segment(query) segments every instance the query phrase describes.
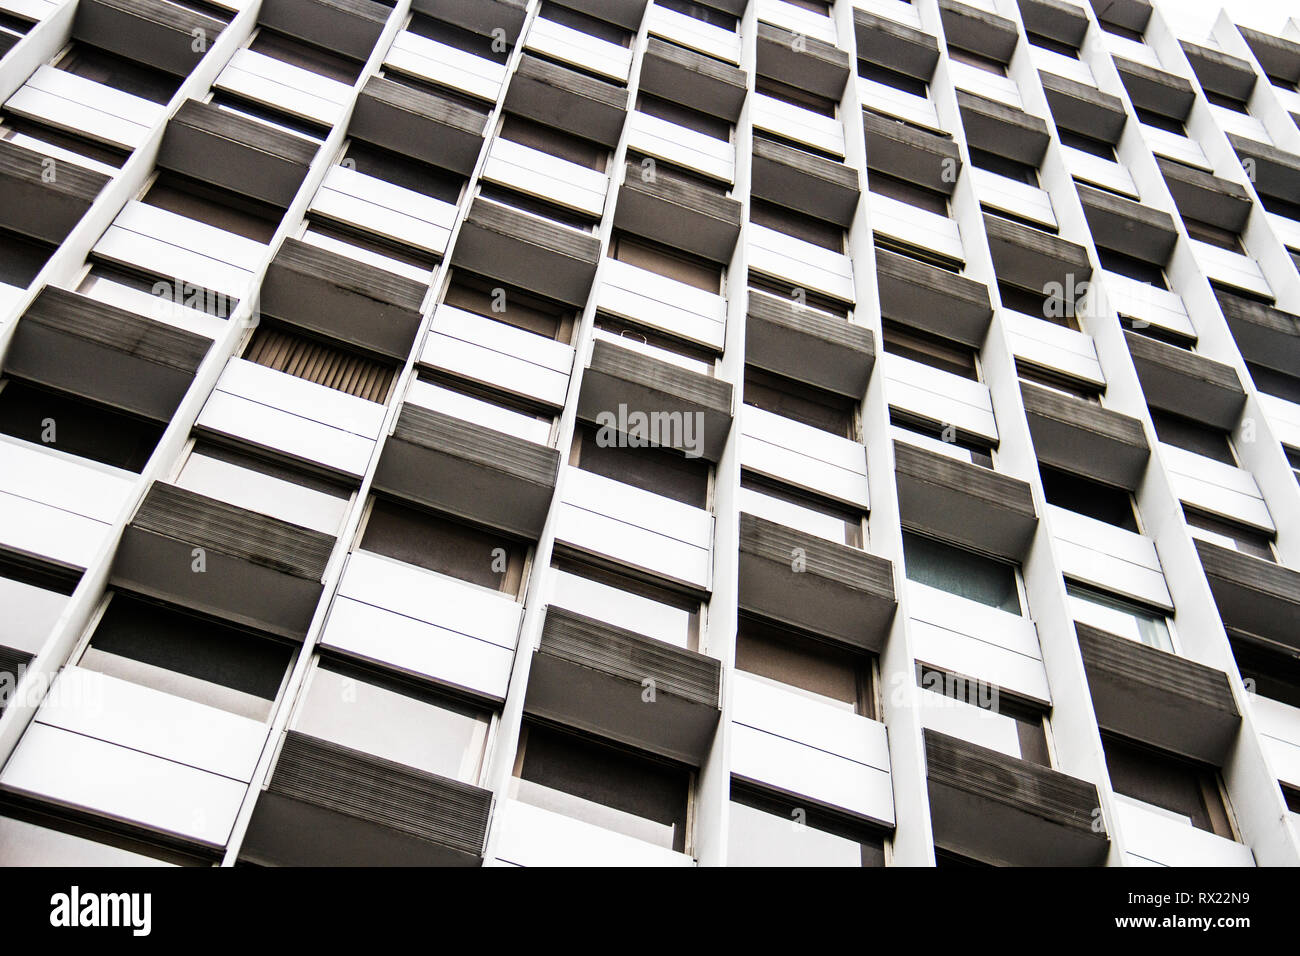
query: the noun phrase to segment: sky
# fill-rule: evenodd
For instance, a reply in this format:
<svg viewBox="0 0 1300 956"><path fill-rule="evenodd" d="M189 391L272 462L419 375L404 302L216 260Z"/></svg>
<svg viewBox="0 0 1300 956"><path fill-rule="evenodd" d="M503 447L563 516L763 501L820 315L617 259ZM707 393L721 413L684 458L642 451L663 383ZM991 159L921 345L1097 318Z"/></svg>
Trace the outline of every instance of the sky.
<svg viewBox="0 0 1300 956"><path fill-rule="evenodd" d="M1208 35L1221 9L1227 7L1233 20L1241 25L1279 33L1290 15L1300 23L1300 3L1295 0L1152 0L1180 37L1197 42L1203 41Z"/></svg>

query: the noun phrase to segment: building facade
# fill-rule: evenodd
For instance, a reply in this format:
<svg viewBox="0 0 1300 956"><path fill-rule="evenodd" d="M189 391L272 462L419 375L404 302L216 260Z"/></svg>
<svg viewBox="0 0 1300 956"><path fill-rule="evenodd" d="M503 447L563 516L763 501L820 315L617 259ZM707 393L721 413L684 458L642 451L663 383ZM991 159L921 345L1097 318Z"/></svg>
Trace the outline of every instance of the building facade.
<svg viewBox="0 0 1300 956"><path fill-rule="evenodd" d="M0 0L0 864L253 865L1298 865L1300 848L1300 24L1269 36L1220 17L1210 38L1184 39L1144 0L396 0Z"/></svg>

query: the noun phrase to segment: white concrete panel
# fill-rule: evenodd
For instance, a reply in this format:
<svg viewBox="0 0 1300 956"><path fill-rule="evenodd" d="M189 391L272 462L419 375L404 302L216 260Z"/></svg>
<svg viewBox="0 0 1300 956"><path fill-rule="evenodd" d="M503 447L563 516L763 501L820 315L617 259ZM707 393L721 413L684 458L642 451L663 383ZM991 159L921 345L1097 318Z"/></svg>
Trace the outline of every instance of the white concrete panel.
<svg viewBox="0 0 1300 956"><path fill-rule="evenodd" d="M1023 100L1017 83L1009 77L997 75L955 60L950 60L949 67L954 84L959 89L1020 109L1024 107Z"/></svg>
<svg viewBox="0 0 1300 956"><path fill-rule="evenodd" d="M1222 867L1255 866L1255 861L1250 848L1173 818L1168 812L1117 793L1114 797L1118 825L1128 854L1161 866L1189 866Z"/></svg>
<svg viewBox="0 0 1300 956"><path fill-rule="evenodd" d="M1219 281L1229 286L1242 289L1270 299L1275 297L1258 264L1254 259L1243 254L1194 239L1190 239L1192 252L1200 268L1208 278Z"/></svg>
<svg viewBox="0 0 1300 956"><path fill-rule="evenodd" d="M1182 501L1197 508L1235 520L1270 533L1277 530L1253 475L1249 472L1165 443L1159 443L1159 451L1169 471L1174 490Z"/></svg>
<svg viewBox="0 0 1300 956"><path fill-rule="evenodd" d="M741 48L739 33L709 24L690 16L652 3L647 12L647 28L650 35L668 40L679 45L733 64L739 63Z"/></svg>
<svg viewBox="0 0 1300 956"><path fill-rule="evenodd" d="M683 854L570 817L507 797L498 803L494 823L498 834L496 848L498 864L521 866L648 867L675 866L694 866L694 860Z"/></svg>
<svg viewBox="0 0 1300 956"><path fill-rule="evenodd" d="M24 85L6 101L5 108L14 113L127 149L133 149L143 141L151 129L166 114L165 106L44 64L36 70Z"/></svg>
<svg viewBox="0 0 1300 956"><path fill-rule="evenodd" d="M413 379L408 390L407 401L425 408L451 415L491 430L510 435L541 445L547 445L550 439L551 423L502 406L475 398L465 393L448 389L425 380Z"/></svg>
<svg viewBox="0 0 1300 956"><path fill-rule="evenodd" d="M725 332L726 302L723 297L621 261L609 258L602 265L597 293L597 308L600 312L659 329L681 338L722 351Z"/></svg>
<svg viewBox="0 0 1300 956"><path fill-rule="evenodd" d="M297 117L329 126L337 120L351 95L351 86L250 50L241 48L233 57L214 83L214 87L281 110Z"/></svg>
<svg viewBox="0 0 1300 956"><path fill-rule="evenodd" d="M1135 200L1139 199L1139 193L1128 170L1117 161L1112 161L1072 147L1062 145L1061 149L1066 169L1075 180L1107 189L1123 194Z"/></svg>
<svg viewBox="0 0 1300 956"><path fill-rule="evenodd" d="M864 77L856 77L859 94L863 106L875 111L938 132L944 132L933 103L929 98L916 95Z"/></svg>
<svg viewBox="0 0 1300 956"><path fill-rule="evenodd" d="M1196 338L1196 331L1191 322L1181 297L1175 293L1149 285L1118 273L1101 270L1100 280L1103 284L1108 302L1118 313L1185 336Z"/></svg>
<svg viewBox="0 0 1300 956"><path fill-rule="evenodd" d="M1051 699L1036 630L1031 620L909 580L907 585L912 648L916 659L951 673L982 680L1006 690L1046 702Z"/></svg>
<svg viewBox="0 0 1300 956"><path fill-rule="evenodd" d="M694 170L727 183L734 181L735 153L734 144L639 111L630 113L628 124L628 149Z"/></svg>
<svg viewBox="0 0 1300 956"><path fill-rule="evenodd" d="M1075 580L1161 608L1172 609L1173 605L1153 541L1144 536L1049 504L1046 509L1063 574Z"/></svg>
<svg viewBox="0 0 1300 956"><path fill-rule="evenodd" d="M91 670L69 665L59 675L35 717L38 722L247 783L251 781L267 737L267 724Z"/></svg>
<svg viewBox="0 0 1300 956"><path fill-rule="evenodd" d="M437 309L432 326L421 350L420 361L427 366L448 370L466 379L480 382L557 407L564 404L573 362L573 348L566 344L443 304Z"/></svg>
<svg viewBox="0 0 1300 956"><path fill-rule="evenodd" d="M740 456L743 467L782 481L867 510L870 506L865 447L860 443L749 405L742 405L739 416L741 429Z"/></svg>
<svg viewBox="0 0 1300 956"><path fill-rule="evenodd" d="M320 217L348 224L440 256L445 252L456 212L456 206L347 168L337 166L330 168L309 209Z"/></svg>
<svg viewBox="0 0 1300 956"><path fill-rule="evenodd" d="M492 143L483 173L483 180L513 189L524 194L597 217L602 213L609 181L607 174L559 158L550 154L498 137Z"/></svg>
<svg viewBox="0 0 1300 956"><path fill-rule="evenodd" d="M1013 352L1017 357L1036 365L1058 370L1070 376L1104 387L1106 383L1091 335L1011 310L1003 309L1003 318Z"/></svg>
<svg viewBox="0 0 1300 956"><path fill-rule="evenodd" d="M952 219L884 195L873 193L870 198L870 221L874 232L897 240L905 244L934 252L949 259L964 263L965 257L958 224Z"/></svg>
<svg viewBox="0 0 1300 956"><path fill-rule="evenodd" d="M571 64L596 74L624 82L629 78L632 54L630 49L595 37L539 15L534 21L525 39L525 47L559 61Z"/></svg>
<svg viewBox="0 0 1300 956"><path fill-rule="evenodd" d="M844 129L839 119L824 116L760 93L752 93L750 97L751 115L755 129L773 133L783 137L824 151L839 157L844 155Z"/></svg>
<svg viewBox="0 0 1300 956"><path fill-rule="evenodd" d="M505 66L454 47L408 31L402 31L397 35L385 58L384 66L441 85L457 89L488 102L495 102L506 74Z"/></svg>
<svg viewBox="0 0 1300 956"><path fill-rule="evenodd" d="M999 439L988 387L981 382L965 379L951 373L890 353L882 352L879 359L886 377L888 398L891 406L908 411L935 422L954 425L960 430L988 438L995 446Z"/></svg>
<svg viewBox="0 0 1300 956"><path fill-rule="evenodd" d="M230 835L237 811L247 792L247 785L229 778L43 724L31 724L0 775L0 787L214 845L223 845Z"/></svg>
<svg viewBox="0 0 1300 956"><path fill-rule="evenodd" d="M579 469L571 469L565 476L561 503L556 516L556 537L580 549L650 571L664 577L706 589L711 586L713 517L709 512Z"/></svg>
<svg viewBox="0 0 1300 956"><path fill-rule="evenodd" d="M760 20L785 29L793 33L832 44L838 42L833 20L829 17L779 0L757 0L757 15Z"/></svg>
<svg viewBox="0 0 1300 956"><path fill-rule="evenodd" d="M751 222L745 232L748 242L749 265L755 271L789 283L792 288L802 288L822 293L845 302L855 302L852 265L849 257Z"/></svg>
<svg viewBox="0 0 1300 956"><path fill-rule="evenodd" d="M1046 227L1053 231L1059 228L1049 195L1045 190L973 166L970 171L976 185L977 193L981 205L1011 214Z"/></svg>
<svg viewBox="0 0 1300 956"><path fill-rule="evenodd" d="M1201 147L1193 140L1177 133L1144 124L1139 124L1144 138L1149 149L1158 156L1181 162L1206 171L1213 172L1213 166L1209 161Z"/></svg>

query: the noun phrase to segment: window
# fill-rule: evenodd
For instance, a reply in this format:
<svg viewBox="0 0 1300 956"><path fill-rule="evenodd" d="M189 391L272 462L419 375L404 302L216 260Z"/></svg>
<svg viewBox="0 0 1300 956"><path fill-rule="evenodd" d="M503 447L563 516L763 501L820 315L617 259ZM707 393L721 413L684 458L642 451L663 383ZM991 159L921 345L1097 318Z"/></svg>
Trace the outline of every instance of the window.
<svg viewBox="0 0 1300 956"><path fill-rule="evenodd" d="M336 221L311 214L298 228L298 237L304 242L365 264L412 280L421 284L428 284L439 259L436 255L388 236L376 234L342 219Z"/></svg>
<svg viewBox="0 0 1300 956"><path fill-rule="evenodd" d="M865 78L916 96L924 97L928 96L928 84L924 81L873 62L864 58L858 58L858 75Z"/></svg>
<svg viewBox="0 0 1300 956"><path fill-rule="evenodd" d="M605 146L564 132L554 127L539 123L511 114L503 114L499 135L504 139L551 155L563 160L597 171L605 171L609 157L609 151Z"/></svg>
<svg viewBox="0 0 1300 956"><path fill-rule="evenodd" d="M510 55L510 47L503 34L480 34L454 26L446 22L421 13L414 13L405 29L411 33L503 65L507 63Z"/></svg>
<svg viewBox="0 0 1300 956"><path fill-rule="evenodd" d="M1248 691L1300 709L1300 651L1229 630L1228 636L1238 668Z"/></svg>
<svg viewBox="0 0 1300 956"><path fill-rule="evenodd" d="M527 719L522 728L510 795L524 802L668 849L684 852L688 849L687 827L692 775L682 767Z"/></svg>
<svg viewBox="0 0 1300 956"><path fill-rule="evenodd" d="M394 376L394 368L353 352L335 343L329 343L269 324L264 321L253 332L242 357L254 363L370 401L380 403L386 402Z"/></svg>
<svg viewBox="0 0 1300 956"><path fill-rule="evenodd" d="M873 193L891 198L942 216L947 216L949 212L948 198L943 193L925 188L898 177L874 170L870 170L867 177L868 188Z"/></svg>
<svg viewBox="0 0 1300 956"><path fill-rule="evenodd" d="M1119 319L1123 328L1136 334L1189 351L1193 350L1196 340L1171 329L1153 325L1147 321L1120 314Z"/></svg>
<svg viewBox="0 0 1300 956"><path fill-rule="evenodd" d="M915 533L905 531L903 535L905 569L908 580L924 585L1016 615L1022 614L1017 571L1013 565L991 559Z"/></svg>
<svg viewBox="0 0 1300 956"><path fill-rule="evenodd" d="M706 0L699 2L692 0L656 0L655 7L667 9L734 33L738 30L740 21L738 17L714 5L715 0Z"/></svg>
<svg viewBox="0 0 1300 956"><path fill-rule="evenodd" d="M164 425L130 416L109 407L15 380L0 384L0 433L133 472L140 472L147 462L164 430Z"/></svg>
<svg viewBox="0 0 1300 956"><path fill-rule="evenodd" d="M1160 289L1168 290L1168 285L1162 268L1155 264L1097 244L1098 259L1103 269L1128 277Z"/></svg>
<svg viewBox="0 0 1300 956"><path fill-rule="evenodd" d="M738 20L735 16L713 7L705 3L698 3L691 0L656 0L655 5L694 18L711 25L735 32L738 26Z"/></svg>
<svg viewBox="0 0 1300 956"><path fill-rule="evenodd" d="M54 63L55 68L159 104L167 104L179 88L182 78L81 42L73 42Z"/></svg>
<svg viewBox="0 0 1300 956"><path fill-rule="evenodd" d="M6 556L0 551L0 607L4 607L4 615L0 622L0 645L34 655L40 650L51 632L79 579L80 574L50 569L29 560ZM4 704L3 689L0 685L0 710Z"/></svg>
<svg viewBox="0 0 1300 956"><path fill-rule="evenodd" d="M0 230L0 284L21 288L27 288L45 265L54 251L54 247L8 231Z"/></svg>
<svg viewBox="0 0 1300 956"><path fill-rule="evenodd" d="M1141 802L1189 825L1228 839L1236 839L1227 804L1217 770L1207 765L1191 762L1163 751L1103 733L1105 757L1112 785L1116 793Z"/></svg>
<svg viewBox="0 0 1300 956"><path fill-rule="evenodd" d="M122 593L114 593L96 627L78 666L255 720L267 721L296 652L292 646L232 625L151 603Z"/></svg>
<svg viewBox="0 0 1300 956"><path fill-rule="evenodd" d="M594 231L596 220L584 213L501 187L484 183L479 188L479 195L483 198L582 232L590 233Z"/></svg>
<svg viewBox="0 0 1300 956"><path fill-rule="evenodd" d="M194 444L175 481L178 486L227 503L333 536L338 534L351 500L351 491L333 483L282 465L205 442Z"/></svg>
<svg viewBox="0 0 1300 956"><path fill-rule="evenodd" d="M1029 43L1035 46L1075 59L1079 58L1078 48L1070 44L1042 34L1027 30L1026 37Z"/></svg>
<svg viewBox="0 0 1300 956"><path fill-rule="evenodd" d="M1074 130L1064 128L1058 125L1057 130L1058 136L1062 145L1073 148L1112 162L1118 161L1114 145L1104 140L1096 138Z"/></svg>
<svg viewBox="0 0 1300 956"><path fill-rule="evenodd" d="M575 430L569 463L586 471L699 508L708 508L710 467L703 458L690 458L670 448L654 447L633 448L614 444L603 444L600 430L588 424L580 424Z"/></svg>
<svg viewBox="0 0 1300 956"><path fill-rule="evenodd" d="M0 114L0 138L39 151L47 152L58 158L60 150L91 162L83 164L95 168L99 167L120 168L129 154L119 148L98 143L77 134L56 129L42 123L7 114Z"/></svg>
<svg viewBox="0 0 1300 956"><path fill-rule="evenodd" d="M1108 486L1087 478L1040 464L1040 472L1046 500L1050 504L1115 526L1134 533L1142 533L1138 523L1132 494L1124 489Z"/></svg>
<svg viewBox="0 0 1300 956"><path fill-rule="evenodd" d="M566 343L570 342L574 321L573 307L551 301L488 279L458 271L453 274L443 299L445 305L459 309L555 340Z"/></svg>
<svg viewBox="0 0 1300 956"><path fill-rule="evenodd" d="M587 34L598 39L624 47L630 47L633 34L614 24L560 5L552 0L544 0L539 13L541 17Z"/></svg>
<svg viewBox="0 0 1300 956"><path fill-rule="evenodd" d="M280 131L289 133L318 144L323 143L328 133L328 127L309 120L293 116L265 104L256 102L224 91L213 91L208 100L209 104L223 111L256 121Z"/></svg>
<svg viewBox="0 0 1300 956"><path fill-rule="evenodd" d="M248 49L350 86L356 82L363 64L325 49L309 44L262 26L249 44Z"/></svg>
<svg viewBox="0 0 1300 956"><path fill-rule="evenodd" d="M810 637L779 625L742 614L738 621L735 665L737 669L827 706L854 714L874 719L876 711L872 678L872 663L868 655Z"/></svg>
<svg viewBox="0 0 1300 956"><path fill-rule="evenodd" d="M237 193L164 171L160 173L141 197L142 202L247 238L260 243L269 243L274 235L283 213L269 205L252 200Z"/></svg>
<svg viewBox="0 0 1300 956"><path fill-rule="evenodd" d="M1190 238L1204 242L1232 252L1244 253L1244 249L1237 233L1230 231L1200 220L1184 215L1182 218Z"/></svg>
<svg viewBox="0 0 1300 956"><path fill-rule="evenodd" d="M386 149L354 139L349 141L341 161L343 165L362 173L450 204L458 203L466 181L464 177Z"/></svg>
<svg viewBox="0 0 1300 956"><path fill-rule="evenodd" d="M1019 747L1018 758L1047 768L1052 766L1047 735L1047 713L1041 706L1021 698L987 682L944 671L918 662L916 666L916 681L919 687L982 710L992 719L999 720L1013 729Z"/></svg>
<svg viewBox="0 0 1300 956"><path fill-rule="evenodd" d="M1175 650L1168 622L1164 612L1150 609L1103 592L1067 581L1066 589L1071 611L1075 621L1162 650L1171 652Z"/></svg>
<svg viewBox="0 0 1300 956"><path fill-rule="evenodd" d="M883 838L878 831L861 823L826 812L765 791L743 785L732 779L728 820L729 829L727 867L883 867L885 863Z"/></svg>
<svg viewBox="0 0 1300 956"><path fill-rule="evenodd" d="M615 259L714 294L720 294L722 286L722 266L676 251L670 247L616 232L613 237L609 249L610 256Z"/></svg>
<svg viewBox="0 0 1300 956"><path fill-rule="evenodd" d="M963 270L962 260L950 258L934 251L910 244L875 232L873 239L876 249L892 253L960 275Z"/></svg>
<svg viewBox="0 0 1300 956"><path fill-rule="evenodd" d="M765 200L752 199L750 209L750 222L778 231L789 237L807 242L836 253L844 253L845 230L833 223L810 216Z"/></svg>
<svg viewBox="0 0 1300 956"><path fill-rule="evenodd" d="M1300 202L1280 198L1264 192L1258 192L1260 202L1268 212L1295 221L1300 221Z"/></svg>
<svg viewBox="0 0 1300 956"><path fill-rule="evenodd" d="M808 110L823 116L835 118L838 102L784 83L766 76L759 75L755 81L756 92Z"/></svg>
<svg viewBox="0 0 1300 956"><path fill-rule="evenodd" d="M891 408L891 427L903 433L901 440L948 456L966 460L981 467L993 469L992 446L958 431L951 426L925 419Z"/></svg>
<svg viewBox="0 0 1300 956"><path fill-rule="evenodd" d="M1099 20L1099 25L1103 30L1112 34L1132 40L1139 43L1144 43L1144 36L1143 32L1106 20Z"/></svg>
<svg viewBox="0 0 1300 956"><path fill-rule="evenodd" d="M1036 167L1006 157L999 154L970 146L969 150L971 162L976 167L1035 187L1040 184Z"/></svg>
<svg viewBox="0 0 1300 956"><path fill-rule="evenodd" d="M318 660L310 675L293 720L293 730L433 774L471 784L478 784L486 747L490 722L490 714L395 677L348 665Z"/></svg>
<svg viewBox="0 0 1300 956"><path fill-rule="evenodd" d="M1295 403L1300 404L1300 377L1247 361L1246 365L1255 386L1261 392Z"/></svg>
<svg viewBox="0 0 1300 956"><path fill-rule="evenodd" d="M55 866L100 867L138 867L168 865L212 865L213 861L184 853L179 850L151 844L115 830L111 824L71 815L47 806L14 804L7 802L0 811L0 867Z"/></svg>
<svg viewBox="0 0 1300 956"><path fill-rule="evenodd" d="M1134 109L1138 119L1142 124L1186 137L1186 128L1181 120L1135 105Z"/></svg>
<svg viewBox="0 0 1300 956"><path fill-rule="evenodd" d="M182 283L179 287L172 278L147 275L143 272L104 263L92 261L77 286L77 290L93 298L119 305L146 316L184 317L186 308L223 320L229 318L240 301L235 296Z"/></svg>
<svg viewBox="0 0 1300 956"><path fill-rule="evenodd" d="M715 369L716 353L707 348L697 346L650 328L602 313L597 313L594 320L595 328L605 335L597 337L616 337L621 345L669 362L712 376Z"/></svg>
<svg viewBox="0 0 1300 956"><path fill-rule="evenodd" d="M1017 359L1015 363L1019 380L1028 382L1095 404L1100 404L1101 387L1093 383L1070 377L1056 370L1033 365Z"/></svg>
<svg viewBox="0 0 1300 956"><path fill-rule="evenodd" d="M635 110L728 143L731 138L732 124L726 120L649 93L641 92L637 96Z"/></svg>
<svg viewBox="0 0 1300 956"><path fill-rule="evenodd" d="M1184 506L1184 515L1194 537L1214 543L1263 560L1276 563L1276 557L1273 551L1271 536L1263 532L1217 516Z"/></svg>
<svg viewBox="0 0 1300 956"><path fill-rule="evenodd" d="M501 534L380 498L374 498L360 534L359 548L516 597L521 591L526 548L522 544Z"/></svg>
<svg viewBox="0 0 1300 956"><path fill-rule="evenodd" d="M743 471L741 477L740 507L743 511L783 523L833 541L857 548L865 548L864 512L748 471Z"/></svg>
<svg viewBox="0 0 1300 956"><path fill-rule="evenodd" d="M688 650L699 651L702 628L703 608L699 599L609 569L601 568L569 555L557 554L552 561L549 603Z"/></svg>
<svg viewBox="0 0 1300 956"><path fill-rule="evenodd" d="M1220 107L1245 115L1250 115L1246 102L1237 98L1218 92L1202 86L1204 92L1208 102Z"/></svg>
<svg viewBox="0 0 1300 956"><path fill-rule="evenodd" d="M744 381L744 403L845 438L857 439L856 404L852 399L760 370L747 364Z"/></svg>
<svg viewBox="0 0 1300 956"><path fill-rule="evenodd" d="M1041 290L1031 290L999 280L997 286L1002 305L1021 314L1044 320L1059 326L1077 331L1082 331L1073 306L1063 301L1061 296L1049 296Z"/></svg>
<svg viewBox="0 0 1300 956"><path fill-rule="evenodd" d="M948 48L949 56L952 60L998 76L1007 76L1006 64L996 59L968 50L950 44Z"/></svg>
<svg viewBox="0 0 1300 956"><path fill-rule="evenodd" d="M1227 432L1194 420L1153 409L1150 413L1159 441L1196 453L1228 465L1236 466L1237 462L1230 443Z"/></svg>
<svg viewBox="0 0 1300 956"><path fill-rule="evenodd" d="M847 321L849 317L850 305L835 299L751 271L748 277L748 285L750 289L782 299L792 301L804 308L810 308Z"/></svg>
<svg viewBox="0 0 1300 956"><path fill-rule="evenodd" d="M979 381L977 357L978 351L972 347L900 324L891 320L884 320L883 348L887 352L974 381Z"/></svg>

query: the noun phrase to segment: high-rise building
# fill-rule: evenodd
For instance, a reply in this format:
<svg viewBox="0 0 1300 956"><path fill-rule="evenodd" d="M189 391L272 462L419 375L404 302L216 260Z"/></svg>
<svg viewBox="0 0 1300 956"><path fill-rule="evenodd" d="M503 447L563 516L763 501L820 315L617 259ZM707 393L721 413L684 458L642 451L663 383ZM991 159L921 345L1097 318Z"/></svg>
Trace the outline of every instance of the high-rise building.
<svg viewBox="0 0 1300 956"><path fill-rule="evenodd" d="M1300 856L1300 23L1269 36L1220 17L1210 37L1184 38L1142 0L113 0L0 0L0 864L1288 865Z"/></svg>

